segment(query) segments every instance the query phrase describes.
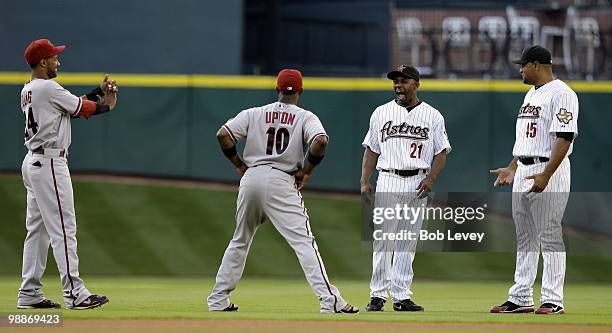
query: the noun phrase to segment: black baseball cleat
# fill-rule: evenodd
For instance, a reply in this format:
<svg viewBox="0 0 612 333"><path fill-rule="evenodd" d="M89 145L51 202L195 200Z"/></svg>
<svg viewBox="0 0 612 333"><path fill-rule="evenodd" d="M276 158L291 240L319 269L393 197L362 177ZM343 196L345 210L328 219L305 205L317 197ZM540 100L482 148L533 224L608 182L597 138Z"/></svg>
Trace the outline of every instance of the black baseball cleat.
<svg viewBox="0 0 612 333"><path fill-rule="evenodd" d="M563 307L550 303L543 303L539 308L535 310L535 314L564 314L564 310Z"/></svg>
<svg viewBox="0 0 612 333"><path fill-rule="evenodd" d="M507 301L501 305L492 307L490 310L490 313L529 313L534 312L534 308L533 305L525 306L521 306L509 301Z"/></svg>
<svg viewBox="0 0 612 333"><path fill-rule="evenodd" d="M387 300L377 297L371 297L370 304L369 302L366 306L366 311L369 312L379 312L383 311L384 305L386 301Z"/></svg>
<svg viewBox="0 0 612 333"><path fill-rule="evenodd" d="M17 305L17 309L60 309L61 305L52 301L48 299L44 299L40 302L35 304L27 305Z"/></svg>
<svg viewBox="0 0 612 333"><path fill-rule="evenodd" d="M410 299L407 299L396 302L393 303L393 309L396 311L400 311L419 312L424 311L423 307L416 304Z"/></svg>
<svg viewBox="0 0 612 333"><path fill-rule="evenodd" d="M234 304L232 302L230 305L222 310L220 311L227 312L234 312L238 311L239 308Z"/></svg>
<svg viewBox="0 0 612 333"><path fill-rule="evenodd" d="M72 309L75 310L80 310L91 309L99 307L109 302L109 300L106 296L90 295L89 297L79 304L74 306Z"/></svg>

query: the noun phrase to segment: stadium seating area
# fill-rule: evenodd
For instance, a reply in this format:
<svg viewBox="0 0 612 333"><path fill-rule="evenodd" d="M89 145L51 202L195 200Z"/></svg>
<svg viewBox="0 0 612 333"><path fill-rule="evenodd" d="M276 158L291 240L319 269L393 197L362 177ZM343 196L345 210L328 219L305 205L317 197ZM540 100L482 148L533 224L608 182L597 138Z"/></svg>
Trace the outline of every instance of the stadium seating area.
<svg viewBox="0 0 612 333"><path fill-rule="evenodd" d="M391 64L410 63L419 67L423 73L432 77L449 78L465 77L510 78L518 76L517 67L512 65L511 60L518 58L523 48L537 43L551 50L556 74L567 79L609 79L612 75L611 57L609 46L612 39L611 5L605 2L590 4L585 1L565 1L562 5L558 2L536 1L530 5L519 2L520 7L511 5L501 6L495 0L487 5L472 8L468 6L448 8L441 6L432 8L416 7L409 1L399 1L391 8L390 47Z"/></svg>

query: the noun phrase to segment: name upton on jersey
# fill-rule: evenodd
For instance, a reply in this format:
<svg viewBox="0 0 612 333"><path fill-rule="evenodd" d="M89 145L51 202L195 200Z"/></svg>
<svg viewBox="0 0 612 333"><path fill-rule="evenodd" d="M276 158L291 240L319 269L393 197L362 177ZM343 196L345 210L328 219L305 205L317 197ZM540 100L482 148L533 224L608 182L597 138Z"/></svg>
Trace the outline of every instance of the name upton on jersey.
<svg viewBox="0 0 612 333"><path fill-rule="evenodd" d="M286 112L279 112L276 111L272 112L265 112L265 122L266 124L270 123L274 123L276 120L280 120L280 124L284 124L293 125L295 118L295 114L290 113Z"/></svg>

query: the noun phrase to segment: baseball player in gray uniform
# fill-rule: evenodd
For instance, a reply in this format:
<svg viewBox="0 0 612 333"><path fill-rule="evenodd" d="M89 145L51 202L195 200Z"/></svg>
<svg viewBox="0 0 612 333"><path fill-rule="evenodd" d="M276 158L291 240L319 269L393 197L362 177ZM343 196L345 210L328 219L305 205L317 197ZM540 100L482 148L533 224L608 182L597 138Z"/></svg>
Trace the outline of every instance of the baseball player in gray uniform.
<svg viewBox="0 0 612 333"><path fill-rule="evenodd" d="M410 202L413 207L424 206L426 202L425 194L431 191L433 184L446 164L446 154L452 151L446 133L443 117L439 111L417 97L417 90L420 84L420 74L414 67L403 65L386 75L393 83L396 98L391 101L376 108L371 117L368 131L363 142L364 150L361 181L361 194L372 193L372 187L369 180L375 168L380 172L377 180L375 203L376 207L388 207L393 204ZM366 307L366 311L382 311L388 295L392 297L394 311L424 311L423 307L416 304L411 300L412 293L410 289L413 277L412 263L415 255L416 240L392 241L375 239L373 243L373 268L370 288L371 301ZM418 233L422 223L422 215L407 225L393 221L385 221L381 229L388 232L409 231Z"/></svg>
<svg viewBox="0 0 612 333"><path fill-rule="evenodd" d="M527 93L521 106L518 111L512 161L509 166L490 171L498 176L493 185L498 186L513 184L512 206L517 238L517 247L515 283L509 290L509 297L507 302L491 308L491 313L513 313L534 312L533 285L537 275L538 261L541 251L543 259L543 269L541 299L541 306L535 310L535 314L564 314L563 299L563 288L566 265L566 255L562 235L561 222L568 199L570 188L570 162L569 157L573 148L573 141L578 133L577 121L579 105L577 96L574 91L563 82L553 77L551 52L538 45L525 49L520 59L514 62L521 65L520 70L524 83L533 86Z"/></svg>
<svg viewBox="0 0 612 333"><path fill-rule="evenodd" d="M25 145L28 150L22 165L22 173L24 185L27 191L27 202L26 223L27 235L24 243L22 277L22 282L19 290L17 308L22 309L61 308L59 304L44 297L41 280L46 266L48 249L51 244L61 279L64 301L67 308L78 310L98 307L108 302L108 297L93 294L86 288L79 274L78 265L75 212L72 185L67 161L68 151L71 141L71 119L83 117L87 118L110 111L115 107L117 88L115 82L105 77L100 86L85 96L75 96L51 79L57 76L57 71L60 64L58 55L64 51L65 46L54 46L48 39L41 39L31 42L25 51L24 58L32 69L31 81L25 84L21 92L21 107L25 120Z"/></svg>
<svg viewBox="0 0 612 333"><path fill-rule="evenodd" d="M242 176L238 195L235 232L225 252L216 277L216 282L207 300L209 311L237 311L238 307L230 302L230 294L236 287L243 273L247 255L256 230L267 217L294 250L311 288L320 301L320 313L358 313L358 308L352 306L345 301L336 287L330 283L311 228L308 215L300 191L324 156L328 137L316 114L296 106L302 91L302 76L298 70L284 69L278 74L277 83L278 101L267 105L244 110L221 127L216 135L224 153ZM246 137L243 159L237 153L235 143ZM303 165L306 154L307 164Z"/></svg>

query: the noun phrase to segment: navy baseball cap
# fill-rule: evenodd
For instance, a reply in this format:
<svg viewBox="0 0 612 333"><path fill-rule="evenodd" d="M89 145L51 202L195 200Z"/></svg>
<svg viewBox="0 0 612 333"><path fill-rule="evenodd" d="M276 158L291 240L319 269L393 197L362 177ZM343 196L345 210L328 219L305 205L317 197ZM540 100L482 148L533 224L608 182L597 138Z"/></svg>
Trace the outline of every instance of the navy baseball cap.
<svg viewBox="0 0 612 333"><path fill-rule="evenodd" d="M396 77L399 76L403 76L409 78L411 78L418 82L420 79L420 74L418 70L414 67L407 65L400 65L398 68L392 71L387 74L387 78L392 80Z"/></svg>
<svg viewBox="0 0 612 333"><path fill-rule="evenodd" d="M543 47L538 45L535 45L524 49L520 59L511 62L522 65L529 63L537 61L541 64L552 64L552 57L550 51Z"/></svg>

